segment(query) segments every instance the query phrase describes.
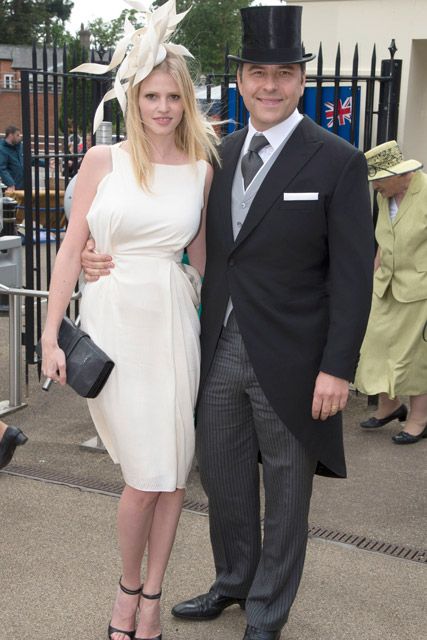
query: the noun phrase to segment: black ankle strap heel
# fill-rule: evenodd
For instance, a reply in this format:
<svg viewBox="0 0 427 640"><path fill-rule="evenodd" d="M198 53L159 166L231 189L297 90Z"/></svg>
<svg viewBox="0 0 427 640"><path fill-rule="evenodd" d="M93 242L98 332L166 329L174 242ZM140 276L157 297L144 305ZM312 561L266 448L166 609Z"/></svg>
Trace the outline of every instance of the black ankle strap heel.
<svg viewBox="0 0 427 640"><path fill-rule="evenodd" d="M156 594L148 594L144 593L143 588L143 584L141 587L141 596L146 599L151 600L156 600L161 598L162 592L162 591Z"/></svg>
<svg viewBox="0 0 427 640"><path fill-rule="evenodd" d="M109 623L108 630L108 636L109 640L112 640L112 635L117 633L118 634L122 634L127 636L130 640L134 640L135 634L135 629L129 631L127 630L123 630L113 627ZM134 596L137 595L141 595L142 591L142 586L135 590L129 589L123 585L120 576L119 583L119 587L122 592L128 595Z"/></svg>
<svg viewBox="0 0 427 640"><path fill-rule="evenodd" d="M141 597L148 600L157 600L161 598L162 592L162 591L156 594L150 594L144 593L143 589L144 585L142 585L141 588ZM134 639L132 640L162 640L162 633L154 638L147 639L134 637Z"/></svg>
<svg viewBox="0 0 427 640"><path fill-rule="evenodd" d="M130 595L138 595L142 593L143 584L138 589L134 590L129 589L123 585L121 581L121 577L120 576L119 582L119 586L120 588L125 594Z"/></svg>

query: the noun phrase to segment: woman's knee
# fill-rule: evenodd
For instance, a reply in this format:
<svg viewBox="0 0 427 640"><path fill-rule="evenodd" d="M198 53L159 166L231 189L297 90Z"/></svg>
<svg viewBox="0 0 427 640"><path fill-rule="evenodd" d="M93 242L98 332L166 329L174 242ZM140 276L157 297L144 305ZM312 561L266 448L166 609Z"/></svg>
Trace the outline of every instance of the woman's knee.
<svg viewBox="0 0 427 640"><path fill-rule="evenodd" d="M161 494L160 492L152 492L139 490L132 487L126 485L122 497L127 500L132 501L135 505L142 509L150 508L155 506Z"/></svg>

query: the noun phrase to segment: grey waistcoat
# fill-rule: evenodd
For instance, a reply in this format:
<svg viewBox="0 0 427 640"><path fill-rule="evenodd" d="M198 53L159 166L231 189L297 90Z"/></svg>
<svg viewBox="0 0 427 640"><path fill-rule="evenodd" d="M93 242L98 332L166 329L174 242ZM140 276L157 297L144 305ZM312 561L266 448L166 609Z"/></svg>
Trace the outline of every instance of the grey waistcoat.
<svg viewBox="0 0 427 640"><path fill-rule="evenodd" d="M233 235L235 241L242 227L254 198L264 179L292 133L293 129L279 146L272 154L264 164L254 178L246 191L244 189L243 178L241 170L241 159L243 155L243 149L236 167L232 188L232 192L231 196L232 206L231 210ZM224 326L226 325L230 314L233 308L231 298L228 303L224 320Z"/></svg>

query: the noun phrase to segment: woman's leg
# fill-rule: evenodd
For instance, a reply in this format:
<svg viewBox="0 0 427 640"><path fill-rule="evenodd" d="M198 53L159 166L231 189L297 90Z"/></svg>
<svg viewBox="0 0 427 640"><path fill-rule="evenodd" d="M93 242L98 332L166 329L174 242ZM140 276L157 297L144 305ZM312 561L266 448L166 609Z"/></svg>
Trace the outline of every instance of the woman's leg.
<svg viewBox="0 0 427 640"><path fill-rule="evenodd" d="M172 493L165 492L161 493L155 507L154 515L148 542L148 549L147 570L143 588L144 594L153 595L161 591L164 576L172 548L181 511L185 492L182 488ZM160 603L159 599L152 600L141 597L140 605L141 609L141 614L136 636L140 638L154 638L160 634Z"/></svg>
<svg viewBox="0 0 427 640"><path fill-rule="evenodd" d="M386 393L380 393L379 396L378 405L377 409L374 414L374 418L381 419L385 418L395 411L400 407L401 403L400 399L396 396L394 399L390 399Z"/></svg>
<svg viewBox="0 0 427 640"><path fill-rule="evenodd" d="M139 588L141 583L141 565L145 549L152 525L156 504L159 499L159 493L140 491L126 485L119 502L118 515L118 535L122 564L122 575L121 582L128 589L134 590ZM135 627L135 616L139 600L139 595L129 595L122 592L119 587L116 598L111 623L112 627L125 630L133 631ZM129 635L118 633L114 633L111 640L129 640Z"/></svg>
<svg viewBox="0 0 427 640"><path fill-rule="evenodd" d="M426 426L427 422L427 394L422 394L422 395L410 397L410 409L405 426L404 431L412 435L416 436L420 435Z"/></svg>

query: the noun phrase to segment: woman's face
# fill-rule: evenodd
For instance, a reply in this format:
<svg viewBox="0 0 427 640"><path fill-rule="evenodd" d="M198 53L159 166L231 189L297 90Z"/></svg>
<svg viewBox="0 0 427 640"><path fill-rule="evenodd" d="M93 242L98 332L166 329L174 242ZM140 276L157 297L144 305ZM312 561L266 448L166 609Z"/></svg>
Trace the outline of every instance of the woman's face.
<svg viewBox="0 0 427 640"><path fill-rule="evenodd" d="M170 74L162 70L154 70L141 82L138 99L141 119L147 133L157 136L166 136L174 134L175 130L181 121L184 113L183 101L177 84Z"/></svg>
<svg viewBox="0 0 427 640"><path fill-rule="evenodd" d="M400 175L395 175L377 180L373 180L372 183L374 190L378 191L384 198L391 198L405 193L413 176L413 172Z"/></svg>

